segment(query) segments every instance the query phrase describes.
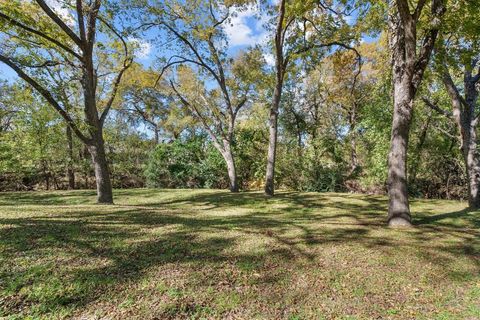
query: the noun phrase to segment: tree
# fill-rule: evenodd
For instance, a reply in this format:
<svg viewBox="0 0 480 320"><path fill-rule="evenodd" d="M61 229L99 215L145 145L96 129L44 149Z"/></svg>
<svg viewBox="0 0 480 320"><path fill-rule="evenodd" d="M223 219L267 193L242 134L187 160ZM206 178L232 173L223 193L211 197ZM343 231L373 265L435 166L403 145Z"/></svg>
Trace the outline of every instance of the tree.
<svg viewBox="0 0 480 320"><path fill-rule="evenodd" d="M480 87L480 25L478 21L480 10L476 4L470 3L452 4L452 11L448 13L445 19L444 35L438 42L435 53L436 57L437 72L451 101L452 111L440 107L437 102L432 102L428 97L423 97L423 101L432 109L454 121L459 132L460 148L464 161L468 187L468 198L469 206L474 209L480 208L480 155L478 151L478 139L477 134L480 111L479 101ZM458 23L459 19L466 21L459 26Z"/></svg>
<svg viewBox="0 0 480 320"><path fill-rule="evenodd" d="M67 10L68 14L60 14L43 0L36 0L34 4L18 0L13 1L1 0L0 5L0 29L4 38L0 50L0 61L15 71L17 75L31 86L59 113L79 139L86 145L91 155L95 170L97 190L97 202L102 203L113 203L112 188L108 168L102 131L104 124L114 100L122 77L132 60L124 35L114 27L114 11L106 6L102 7L102 0L88 1L77 0L74 5L68 1L61 2L62 8ZM58 81L53 70L60 70L65 84L79 83L81 88L84 118L80 121L69 111L75 109L61 95L64 87L58 87ZM97 43L99 34L108 39L117 39L109 45Z"/></svg>
<svg viewBox="0 0 480 320"><path fill-rule="evenodd" d="M265 180L265 194L273 197L275 186L275 167L278 132L278 118L284 81L290 64L314 49L323 49L338 46L350 49L349 43L355 39L344 21L341 17L346 14L349 7L348 2L337 5L346 7L341 10L335 8L328 3L321 1L292 1L280 0L277 7L276 21L273 40L275 63L274 69L275 79L269 117L269 139Z"/></svg>
<svg viewBox="0 0 480 320"><path fill-rule="evenodd" d="M7 103L12 111L9 125L7 129L0 133L2 147L0 161L0 171L3 178L2 184L4 188L19 190L31 189L35 187L50 189L58 189L63 187L62 179L66 174L65 168L68 167L69 161L66 147L65 124L57 113L52 113L49 105L45 103L37 93L22 83L12 83L1 100Z"/></svg>
<svg viewBox="0 0 480 320"><path fill-rule="evenodd" d="M417 39L422 15L427 1L419 0L412 14L408 0L396 0L391 6L389 15L390 49L392 54L393 92L394 109L391 134L390 152L388 158L388 191L389 195L388 222L389 226L411 226L411 218L408 198L407 179L407 159L408 141L415 96L420 85L426 68L430 59L439 30L442 17L445 11L444 0L432 0L430 8L431 12L429 16L423 18L431 20L426 26L425 34L419 47Z"/></svg>
<svg viewBox="0 0 480 320"><path fill-rule="evenodd" d="M232 2L219 3L211 0L204 1L188 1L184 3L177 1L168 1L163 6L153 7L152 11L155 15L153 25L158 25L168 32L178 46L173 54L169 56L163 69L160 74L160 78L167 69L178 66L179 74L183 82L180 86L173 78L169 81L175 95L181 102L200 122L212 141L215 147L222 155L226 163L230 182L230 191L235 192L239 191L233 146L235 138L235 124L240 111L247 103L253 88L255 78L254 73L262 70L262 60L257 49L240 55L234 60L227 57L225 35L223 27L236 4ZM206 86L206 82L210 85L215 84L215 88L209 90ZM251 73L247 72L247 67L251 68Z"/></svg>

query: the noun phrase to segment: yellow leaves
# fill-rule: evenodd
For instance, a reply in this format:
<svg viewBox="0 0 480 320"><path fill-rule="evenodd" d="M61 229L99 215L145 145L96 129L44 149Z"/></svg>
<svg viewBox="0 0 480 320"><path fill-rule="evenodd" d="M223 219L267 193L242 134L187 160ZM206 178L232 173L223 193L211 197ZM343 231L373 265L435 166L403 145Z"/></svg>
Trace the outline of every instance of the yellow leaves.
<svg viewBox="0 0 480 320"><path fill-rule="evenodd" d="M141 65L137 63L133 63L129 69L125 73L122 82L124 87L131 86L146 87L150 87L154 85L157 78L157 74L150 70L145 70Z"/></svg>
<svg viewBox="0 0 480 320"><path fill-rule="evenodd" d="M287 16L301 16L307 13L307 12L311 12L317 5L317 1L309 0L302 1L300 0L295 0L293 1L286 1L286 10Z"/></svg>

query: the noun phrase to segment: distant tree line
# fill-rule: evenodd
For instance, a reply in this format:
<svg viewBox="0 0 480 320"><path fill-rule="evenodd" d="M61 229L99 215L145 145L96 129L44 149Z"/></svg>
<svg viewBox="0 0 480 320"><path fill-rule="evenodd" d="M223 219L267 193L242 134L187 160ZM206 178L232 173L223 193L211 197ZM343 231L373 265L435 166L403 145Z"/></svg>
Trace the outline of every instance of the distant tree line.
<svg viewBox="0 0 480 320"><path fill-rule="evenodd" d="M0 189L9 190L97 188L98 203L113 203L112 189L149 186L171 188L228 188L232 191L263 188L267 196L273 196L277 187L306 191L343 191L389 193L388 221L390 225L411 225L408 196L467 199L472 208L480 207L480 162L477 139L480 81L480 8L474 1L462 0L328 1L298 0L262 1L166 1L61 0L49 1L0 0L0 63L16 77L0 82ZM236 16L246 10L253 10L265 31L265 41L236 50L229 42L228 27ZM152 61L145 63L138 58L144 45L152 49Z"/></svg>

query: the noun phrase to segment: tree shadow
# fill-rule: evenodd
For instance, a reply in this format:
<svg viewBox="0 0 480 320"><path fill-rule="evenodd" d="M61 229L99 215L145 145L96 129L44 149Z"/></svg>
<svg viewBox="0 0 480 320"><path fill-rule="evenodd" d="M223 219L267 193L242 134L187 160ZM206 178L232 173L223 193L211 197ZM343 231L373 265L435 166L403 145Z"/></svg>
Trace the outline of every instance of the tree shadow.
<svg viewBox="0 0 480 320"><path fill-rule="evenodd" d="M301 261L307 263L318 258L318 250L327 245L357 245L376 250L393 247L425 250L422 259L443 266L448 274L459 279L466 277L450 267L455 256L470 257L480 271L478 251L479 244L478 217L465 210L434 215L424 212L415 221L417 228L406 232L404 241L398 241L399 231L385 229L384 213L386 209L386 200L381 197L352 195L282 192L271 200L260 193L250 192L235 194L219 191L191 195L168 200L138 202L138 205L121 204L99 211L94 206L63 212L37 215L26 218L0 218L0 244L2 261L9 262L24 256L50 262L39 269L38 264L12 269L0 268L0 289L8 294L7 298L0 301L0 308L6 314L14 314L31 305L42 304L45 313L65 308L82 308L119 286L138 281L152 269L167 268L178 265L193 265L195 269L211 268L205 273L204 286L213 286L222 281L238 281L227 277L222 278L220 270L226 264L236 266L250 266L261 273L256 284L281 282L283 275L273 272L269 265L280 262L294 266ZM66 282L70 290L48 292L39 300L33 296L23 295L21 289L52 281ZM237 251L243 240L242 236L264 240L261 254L250 251ZM204 214L203 211L224 208L249 208L244 214L220 216ZM440 235L450 236L455 242L449 245L435 243L435 239ZM56 204L54 195L40 199L36 204ZM461 218L470 229L449 221ZM21 198L21 204L30 204L28 198ZM193 209L177 210L186 205ZM128 196L139 195L135 191Z"/></svg>

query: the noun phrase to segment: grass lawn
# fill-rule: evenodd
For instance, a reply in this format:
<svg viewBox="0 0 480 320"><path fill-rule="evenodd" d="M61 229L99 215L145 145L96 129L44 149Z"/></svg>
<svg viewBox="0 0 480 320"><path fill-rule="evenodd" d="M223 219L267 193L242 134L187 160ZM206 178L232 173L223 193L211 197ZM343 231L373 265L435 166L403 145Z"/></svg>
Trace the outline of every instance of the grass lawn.
<svg viewBox="0 0 480 320"><path fill-rule="evenodd" d="M410 230L393 230L385 227L386 197L346 194L280 192L275 198L267 200L260 191L236 194L215 190L136 190L115 190L115 206L94 205L95 193L90 191L18 193L0 193L0 318L13 319L71 318L80 319L208 319L212 318L249 319L480 319L480 212L467 212L464 202L415 199L411 205L416 227Z"/></svg>

